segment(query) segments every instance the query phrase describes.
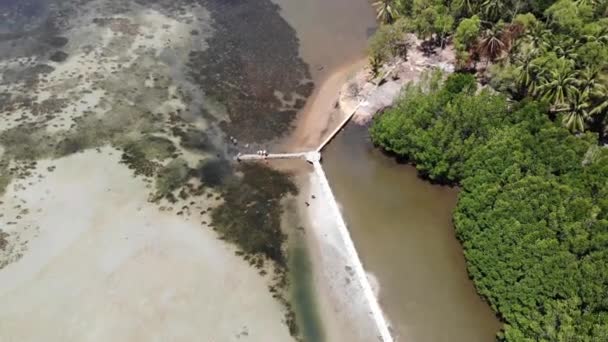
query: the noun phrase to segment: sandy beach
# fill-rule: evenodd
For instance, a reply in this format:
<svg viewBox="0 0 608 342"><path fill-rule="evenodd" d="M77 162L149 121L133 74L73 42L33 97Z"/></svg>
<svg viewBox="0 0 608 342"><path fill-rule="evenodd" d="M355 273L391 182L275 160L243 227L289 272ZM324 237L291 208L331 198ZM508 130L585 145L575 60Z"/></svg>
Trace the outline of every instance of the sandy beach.
<svg viewBox="0 0 608 342"><path fill-rule="evenodd" d="M336 70L329 73L327 77L320 82L307 102L301 113L296 120L294 130L286 140L285 145L283 149L290 151L307 151L316 149L322 140L342 119L344 112L337 109L339 91L344 84L366 65L366 59L362 59L346 64Z"/></svg>
<svg viewBox="0 0 608 342"><path fill-rule="evenodd" d="M272 164L280 169L296 172L300 193L297 200L297 210L306 234L305 238L307 245L313 272L315 299L323 325L326 341L381 341L378 327L370 310L370 305L355 271L355 261L352 254L348 251L347 244L337 225L336 213L329 202L335 200L324 195L323 181L310 165L303 166L301 162L279 161ZM281 147L287 151L304 151L315 150L319 145L345 117L346 111L339 106L340 95L348 84L365 72L367 60L361 59L351 63L347 63L333 71L328 71L327 76L319 83L297 120L294 131ZM366 280L377 296L380 286L371 274L366 275Z"/></svg>
<svg viewBox="0 0 608 342"><path fill-rule="evenodd" d="M322 183L324 182L311 166L285 160L272 163L279 169L295 172L300 193L297 200L297 210L304 229L313 273L315 298L323 325L326 341L381 341L378 325L370 309L370 304L355 270L355 260L347 247L349 237L345 237L340 231L335 211L329 203L336 199L326 196ZM299 117L294 131L287 140L283 148L289 151L304 151L315 150L324 139L345 117L346 111L339 107L339 100L341 93L350 82L364 73L367 61L362 59L350 64L346 64L328 75L318 86ZM377 298L380 286L372 274L365 274L366 280Z"/></svg>

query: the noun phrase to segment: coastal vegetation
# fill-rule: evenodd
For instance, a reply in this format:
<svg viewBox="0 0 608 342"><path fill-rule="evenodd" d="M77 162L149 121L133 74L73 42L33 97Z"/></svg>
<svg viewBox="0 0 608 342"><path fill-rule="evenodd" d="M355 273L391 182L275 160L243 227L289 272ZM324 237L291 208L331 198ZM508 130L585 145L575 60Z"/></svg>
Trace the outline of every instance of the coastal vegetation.
<svg viewBox="0 0 608 342"><path fill-rule="evenodd" d="M538 2L488 0L483 2L461 1L444 2L440 1L386 0L391 3L390 19L383 18L402 33L413 32L428 46L444 46L448 41L452 42L456 52L458 67L463 71L479 71L483 82L489 82L494 88L507 94L514 99L532 98L549 104L548 113L557 117L574 133L593 128L603 138L608 104L606 70L608 63L608 4L604 1L580 1L566 0ZM382 48L372 46L372 56L379 55ZM388 29L380 28L378 35L384 35Z"/></svg>
<svg viewBox="0 0 608 342"><path fill-rule="evenodd" d="M455 49L457 73L447 76L437 72L427 74L416 84L408 85L395 105L374 120L370 132L373 142L401 159L414 163L421 175L435 182L460 185L461 190L453 218L457 236L462 243L470 275L479 291L505 324L496 337L502 341L602 341L608 339L608 200L608 151L605 147L608 106L608 3L604 1L501 1L428 1L391 0L392 16L384 21L400 31L403 40L412 31L422 40L422 48L429 53L450 43ZM376 43L370 54L382 50Z"/></svg>
<svg viewBox="0 0 608 342"><path fill-rule="evenodd" d="M377 119L370 130L373 141L384 149L413 162L422 174L437 182L460 183L461 189L454 219L457 236L463 244L470 274L478 289L505 323L499 339L507 341L588 341L605 340L608 336L608 313L605 294L608 287L608 182L608 150L597 147L597 135L590 133L575 136L546 115L547 106L533 101L510 104L505 96L486 90L476 93L475 80L471 75L453 74L443 84L437 75L407 88L401 101Z"/></svg>

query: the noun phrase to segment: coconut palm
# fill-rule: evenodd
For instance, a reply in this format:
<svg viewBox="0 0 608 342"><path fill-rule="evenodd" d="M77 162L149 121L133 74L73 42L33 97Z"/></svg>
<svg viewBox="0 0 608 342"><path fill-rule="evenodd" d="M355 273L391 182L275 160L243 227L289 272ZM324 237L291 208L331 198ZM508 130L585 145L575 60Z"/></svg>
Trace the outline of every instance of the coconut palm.
<svg viewBox="0 0 608 342"><path fill-rule="evenodd" d="M480 57L484 58L488 61L493 61L503 56L506 51L510 48L510 42L504 32L500 31L495 28L489 28L484 30L482 34L477 43L477 51Z"/></svg>
<svg viewBox="0 0 608 342"><path fill-rule="evenodd" d="M551 37L553 36L551 30L547 29L542 23L538 22L538 23L527 29L526 41L530 43L537 53L545 52L551 49Z"/></svg>
<svg viewBox="0 0 608 342"><path fill-rule="evenodd" d="M605 125L605 121L608 114L608 90L604 84L600 80L601 71L597 68L588 68L581 72L579 78L579 88L583 95L589 99L589 114L593 119L595 126L601 138L604 136Z"/></svg>
<svg viewBox="0 0 608 342"><path fill-rule="evenodd" d="M603 26L596 31L591 34L583 35L582 39L586 42L600 42L598 43L608 44L608 27Z"/></svg>
<svg viewBox="0 0 608 342"><path fill-rule="evenodd" d="M535 94L547 101L555 108L565 105L576 91L578 86L577 74L572 65L572 61L560 58L556 68L542 73L540 84L536 89Z"/></svg>
<svg viewBox="0 0 608 342"><path fill-rule="evenodd" d="M588 97L581 92L575 91L572 97L570 102L567 106L564 112L562 123L572 132L584 132L585 128L585 123L590 117Z"/></svg>
<svg viewBox="0 0 608 342"><path fill-rule="evenodd" d="M463 16L461 17L468 17L475 13L477 10L477 4L472 0L454 0L451 5L452 9L457 11L458 12Z"/></svg>
<svg viewBox="0 0 608 342"><path fill-rule="evenodd" d="M600 69L597 67L587 67L587 68L579 72L577 83L581 92L588 96L597 94L603 86L599 81L598 78L600 74Z"/></svg>
<svg viewBox="0 0 608 342"><path fill-rule="evenodd" d="M578 6L584 6L595 7L598 3L600 1L596 0L575 0L574 3Z"/></svg>
<svg viewBox="0 0 608 342"><path fill-rule="evenodd" d="M604 95L604 97L597 100L590 112L590 115L597 115L608 112L608 96Z"/></svg>
<svg viewBox="0 0 608 342"><path fill-rule="evenodd" d="M551 44L552 48L551 50L556 53L557 56L575 60L578 56L577 52L581 42L577 39L570 38L566 38L559 36L553 36L554 38Z"/></svg>
<svg viewBox="0 0 608 342"><path fill-rule="evenodd" d="M511 57L513 65L515 65L515 72L517 76L517 86L518 86L520 95L524 96L535 92L538 85L539 78L538 76L543 67L536 62L537 55L536 50L531 47L528 44L526 47L522 47L519 52Z"/></svg>
<svg viewBox="0 0 608 342"><path fill-rule="evenodd" d="M481 8L486 19L493 22L501 18L506 12L506 6L507 2L503 0L486 0L481 4Z"/></svg>
<svg viewBox="0 0 608 342"><path fill-rule="evenodd" d="M380 0L372 4L376 8L377 14L377 19L378 19L387 24L391 23L396 19L397 13L395 7L395 0Z"/></svg>
<svg viewBox="0 0 608 342"><path fill-rule="evenodd" d="M607 87L603 84L596 84L594 88L590 92L590 96L593 100L592 104L592 108L590 112L591 115L608 114L608 91Z"/></svg>

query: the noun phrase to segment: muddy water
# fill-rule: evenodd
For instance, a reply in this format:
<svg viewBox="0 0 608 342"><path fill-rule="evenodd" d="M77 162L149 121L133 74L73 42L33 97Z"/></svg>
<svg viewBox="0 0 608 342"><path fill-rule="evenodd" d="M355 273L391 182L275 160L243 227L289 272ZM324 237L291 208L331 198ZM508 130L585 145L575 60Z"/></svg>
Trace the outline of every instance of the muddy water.
<svg viewBox="0 0 608 342"><path fill-rule="evenodd" d="M371 33L375 30L376 24L374 12L368 0L271 0L280 6L280 12L284 19L295 29L299 44L299 56L307 63L314 86L305 106L294 123L295 129L287 138L286 146L290 150L306 149L317 145L323 130L329 121L333 106L340 88L348 76L349 70L357 68L357 61L365 58L367 41ZM303 238L296 232L289 249L289 265L292 290L291 301L295 310L301 336L308 342L319 342L327 340L325 334L326 329L320 319L317 300L313 283L313 271L308 250ZM301 225L300 218L293 216L289 218L290 226Z"/></svg>
<svg viewBox="0 0 608 342"><path fill-rule="evenodd" d="M380 286L380 302L395 331L399 341L434 342L444 341L457 342L492 341L500 326L492 311L477 295L471 282L468 278L460 245L455 237L451 221L451 213L456 203L457 189L433 185L418 178L412 166L400 165L373 147L363 126L350 125L328 147L323 156L323 164L336 196L342 207L344 215L365 268L374 275Z"/></svg>
<svg viewBox="0 0 608 342"><path fill-rule="evenodd" d="M281 7L281 13L291 26L296 30L300 45L300 53L305 62L309 64L313 78L316 83L324 79L334 71L341 68L346 64L357 60L364 56L367 39L375 29L376 23L373 9L368 0L294 0L272 0Z"/></svg>

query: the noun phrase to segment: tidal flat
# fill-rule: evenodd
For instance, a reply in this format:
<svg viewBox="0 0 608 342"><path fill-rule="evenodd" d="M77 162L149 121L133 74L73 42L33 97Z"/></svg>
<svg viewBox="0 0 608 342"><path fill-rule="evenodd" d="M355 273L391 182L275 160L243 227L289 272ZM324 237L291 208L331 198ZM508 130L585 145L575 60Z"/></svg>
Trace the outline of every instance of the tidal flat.
<svg viewBox="0 0 608 342"><path fill-rule="evenodd" d="M236 3L213 0L137 0L133 1L101 0L43 1L2 1L0 11L6 19L0 26L0 194L0 299L4 304L0 314L0 332L10 340L149 340L155 338L170 340L288 340L299 338L293 311L284 294L288 285L284 241L286 237L280 226L281 198L297 192L289 176L264 166L238 167L230 159L239 148L265 146L289 131L294 118L314 87L306 64L299 56L297 34L279 14L279 7L268 0ZM258 182L266 178L274 183L270 189Z"/></svg>

